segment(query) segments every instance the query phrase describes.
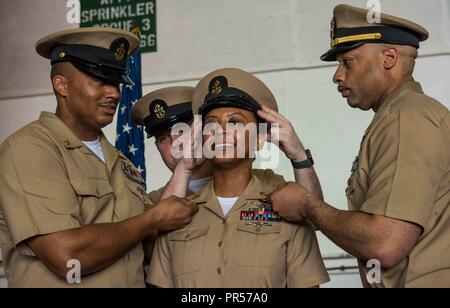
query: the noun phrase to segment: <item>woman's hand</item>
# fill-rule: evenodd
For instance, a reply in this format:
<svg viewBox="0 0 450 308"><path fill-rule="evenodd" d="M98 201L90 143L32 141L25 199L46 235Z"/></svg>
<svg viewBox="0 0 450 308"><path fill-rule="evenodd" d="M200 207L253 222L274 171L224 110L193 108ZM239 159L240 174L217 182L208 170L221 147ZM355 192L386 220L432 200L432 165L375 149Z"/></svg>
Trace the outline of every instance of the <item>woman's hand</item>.
<svg viewBox="0 0 450 308"><path fill-rule="evenodd" d="M303 161L307 159L307 156L304 148L297 134L290 121L277 112L265 106L262 106L262 110L258 111L258 116L265 120L268 124L273 124L267 137L267 141L277 144L280 148L290 160L295 161Z"/></svg>

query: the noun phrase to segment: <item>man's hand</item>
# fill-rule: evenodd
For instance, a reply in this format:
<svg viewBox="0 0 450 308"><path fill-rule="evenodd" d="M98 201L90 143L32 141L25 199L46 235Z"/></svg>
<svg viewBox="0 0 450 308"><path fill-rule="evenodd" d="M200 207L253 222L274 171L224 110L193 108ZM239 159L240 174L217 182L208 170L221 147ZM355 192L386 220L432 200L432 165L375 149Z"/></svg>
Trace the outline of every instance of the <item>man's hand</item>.
<svg viewBox="0 0 450 308"><path fill-rule="evenodd" d="M179 229L184 227L189 224L191 220L193 215L198 211L198 207L193 201L173 196L163 200L155 207L149 211L151 215L155 215L157 220L157 225L158 231L165 232Z"/></svg>
<svg viewBox="0 0 450 308"><path fill-rule="evenodd" d="M301 222L307 218L308 218L308 213L310 209L310 200L313 196L305 189L301 186L296 183L292 182L281 184L281 185L267 197L270 204L272 204L274 210L278 212L282 217L288 221L293 222Z"/></svg>
<svg viewBox="0 0 450 308"><path fill-rule="evenodd" d="M271 133L267 135L268 141L277 144L278 144L280 148L290 160L297 161L303 161L307 159L307 156L304 148L297 134L290 121L277 112L265 106L262 106L262 110L258 111L258 116L265 120L268 124L277 124L280 126L271 126ZM272 136L275 139L271 139Z"/></svg>
<svg viewBox="0 0 450 308"><path fill-rule="evenodd" d="M160 231L169 231L183 227L191 221L192 216L198 209L194 202L176 197L171 197L162 201L152 209L134 217L117 223L95 224L84 225L77 228L33 237L23 241L47 267L52 273L65 280L68 268L66 266L68 259L78 259L82 265L82 275L87 275L101 270L114 263L146 238L151 240ZM150 249L146 252L150 256Z"/></svg>

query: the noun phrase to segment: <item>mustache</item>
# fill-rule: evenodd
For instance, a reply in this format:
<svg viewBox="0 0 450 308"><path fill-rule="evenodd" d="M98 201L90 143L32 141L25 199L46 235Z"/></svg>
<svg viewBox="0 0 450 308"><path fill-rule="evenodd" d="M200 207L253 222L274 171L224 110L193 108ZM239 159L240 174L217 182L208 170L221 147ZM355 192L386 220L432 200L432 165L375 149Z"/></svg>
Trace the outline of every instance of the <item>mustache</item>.
<svg viewBox="0 0 450 308"><path fill-rule="evenodd" d="M98 105L105 106L115 105L116 108L119 103L119 101L117 100L109 100L104 102L103 102Z"/></svg>
<svg viewBox="0 0 450 308"><path fill-rule="evenodd" d="M341 93L345 90L350 90L350 89L341 85L339 85L337 90L339 90L337 91Z"/></svg>

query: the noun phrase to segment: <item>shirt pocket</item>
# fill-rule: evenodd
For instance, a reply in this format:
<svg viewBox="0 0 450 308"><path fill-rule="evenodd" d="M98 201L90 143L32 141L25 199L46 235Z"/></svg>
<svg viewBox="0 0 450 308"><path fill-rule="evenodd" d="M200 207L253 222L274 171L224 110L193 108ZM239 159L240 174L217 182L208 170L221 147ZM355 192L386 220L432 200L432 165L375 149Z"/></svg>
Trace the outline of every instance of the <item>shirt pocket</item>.
<svg viewBox="0 0 450 308"><path fill-rule="evenodd" d="M356 178L358 171L360 167L360 152L356 157L352 165L351 172L351 174L347 182L347 187L345 191L347 197L351 196L355 191L356 187Z"/></svg>
<svg viewBox="0 0 450 308"><path fill-rule="evenodd" d="M235 254L237 263L244 266L274 267L276 263L285 263L285 255L283 258L283 253L285 254L284 242L281 238L281 223L277 222L268 222L269 225L259 227L250 221L240 221L237 226L237 233Z"/></svg>
<svg viewBox="0 0 450 308"><path fill-rule="evenodd" d="M365 167L360 166L360 161L356 167L352 168L352 172L350 177L347 183L346 193L348 204L350 210L359 210L365 201L366 199L366 195L369 181Z"/></svg>
<svg viewBox="0 0 450 308"><path fill-rule="evenodd" d="M195 228L188 228L172 232L167 236L170 243L172 262L172 267L175 275L185 274L199 271L203 263L203 257L205 245L209 228L209 227Z"/></svg>
<svg viewBox="0 0 450 308"><path fill-rule="evenodd" d="M71 180L71 184L76 192L79 203L81 207L81 214L84 224L94 223L102 223L96 219L98 219L98 214L103 211L110 205L112 210L114 195L113 189L108 181L100 179L79 179L77 180Z"/></svg>

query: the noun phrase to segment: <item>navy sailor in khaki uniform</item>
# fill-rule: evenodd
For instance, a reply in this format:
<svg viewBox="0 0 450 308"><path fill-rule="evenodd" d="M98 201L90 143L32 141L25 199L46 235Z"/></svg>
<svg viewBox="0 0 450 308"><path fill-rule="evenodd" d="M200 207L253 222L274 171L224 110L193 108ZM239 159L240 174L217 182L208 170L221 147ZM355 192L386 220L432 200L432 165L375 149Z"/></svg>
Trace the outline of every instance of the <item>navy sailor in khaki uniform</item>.
<svg viewBox="0 0 450 308"><path fill-rule="evenodd" d="M216 156L210 159L213 170L213 180L198 194L193 197L200 210L184 229L161 235L156 242L147 282L157 287L200 288L210 287L229 288L238 287L255 288L314 287L328 281L328 276L323 263L318 246L314 228L309 222L299 225L286 222L275 212L267 202L267 196L279 185L284 183L284 179L269 170L256 174L252 173L253 160L249 154L257 148L251 148L247 135L226 130L226 124L233 123L244 124L275 121L278 116L276 101L269 89L256 77L246 72L236 69L223 69L211 73L201 80L194 91L193 108L195 114L201 114L203 118L203 125L215 124L222 128L218 133L220 137L213 145L217 151L230 151L234 153L229 157ZM237 144L243 141L245 145L245 156L241 157L237 155ZM297 163L312 167L311 161L300 161L300 154ZM211 134L204 136L205 145L212 138ZM315 190L314 194L321 195L320 190ZM260 135L257 139L264 140L265 136ZM291 149L284 149L287 156ZM281 139L279 144L284 144L285 140Z"/></svg>
<svg viewBox="0 0 450 308"><path fill-rule="evenodd" d="M187 165L185 160L179 158L175 158L172 152L172 147L175 142L180 136L172 133L172 128L176 125L182 123L189 125L193 124L194 117L192 109L192 99L194 88L185 86L174 86L156 90L149 93L143 97L133 106L131 114L135 123L144 127L148 138L154 138L156 147L160 154L163 161L170 171L174 174L171 180L164 186L151 192L147 195L154 205L162 199L169 196L170 193L175 193L179 192L179 196L190 196L200 192L212 179L212 167L210 161L204 161L199 165L195 164ZM177 173L185 173L190 172L190 176L186 194L177 179ZM265 170L255 169L251 171L256 174L264 174Z"/></svg>
<svg viewBox="0 0 450 308"><path fill-rule="evenodd" d="M379 23L370 23L367 18L369 10L339 4L334 10L331 30L331 48L321 58L325 61L338 61L339 66L333 78L338 89L351 107L375 112L374 118L364 134L359 153L353 164L346 192L350 211L340 211L309 194L303 187L292 184L273 193L269 198L281 215L292 221L300 221L307 217L320 230L338 245L358 258L362 281L365 287L450 287L450 114L448 109L439 102L424 93L420 84L413 79L413 73L420 43L428 38L428 31L414 22L398 17L381 13ZM374 268L377 261L379 268Z"/></svg>
<svg viewBox="0 0 450 308"><path fill-rule="evenodd" d="M46 36L35 45L38 54L51 60L52 68L51 77L57 103L56 113L43 112L38 120L24 127L6 139L0 147L0 247L2 252L6 276L10 287L145 287L143 264L144 252L142 241L161 231L173 230L183 226L196 209L196 205L186 200L172 197L145 211L152 203L146 195L144 179L130 161L113 147L100 130L112 122L120 95L120 84L130 83L126 69L127 58L139 48L139 38L128 32L106 28L85 28L59 32ZM66 276L72 268L82 279L74 285Z"/></svg>
<svg viewBox="0 0 450 308"><path fill-rule="evenodd" d="M184 160L175 158L172 153L172 146L179 135L172 134L171 130L174 125L181 123L191 125L194 118L192 110L192 97L194 88L185 86L176 86L159 89L151 92L142 97L133 107L131 114L134 122L145 127L148 138L154 138L156 147L161 156L162 160L171 172L183 172L187 170L192 173L188 185L188 196L192 195L201 191L206 184L212 179L212 173L210 163L206 162L199 166L186 166ZM169 188L178 184L170 182L168 184L149 193L148 196L155 204L168 195L168 191L174 192Z"/></svg>

